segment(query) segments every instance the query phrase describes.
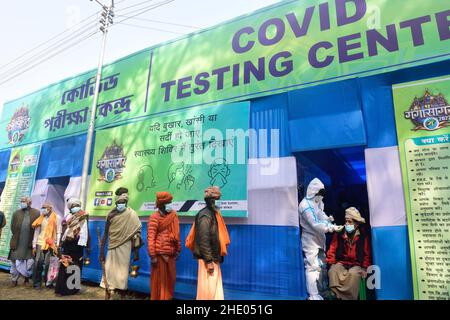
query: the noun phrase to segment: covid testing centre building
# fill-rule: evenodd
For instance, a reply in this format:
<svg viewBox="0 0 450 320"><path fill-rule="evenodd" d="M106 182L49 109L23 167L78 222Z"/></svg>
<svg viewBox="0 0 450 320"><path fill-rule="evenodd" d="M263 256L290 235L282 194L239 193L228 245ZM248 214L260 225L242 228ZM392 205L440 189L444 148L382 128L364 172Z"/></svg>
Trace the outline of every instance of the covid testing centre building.
<svg viewBox="0 0 450 320"><path fill-rule="evenodd" d="M377 279L376 288L366 287L368 297L376 299L448 299L450 271L450 140L450 1L354 0L288 0L178 39L142 50L104 66L97 109L95 144L92 151L87 209L90 215L91 263L83 267L82 279L99 282L101 278L97 229L103 233L106 215L114 204L114 190L123 185L130 190L130 204L141 217L144 240L148 217L154 210L155 192L171 191L180 219L183 245L203 196L203 189L211 184L222 188L223 211L231 241L222 269L225 299L307 299L299 222L298 206L310 181L317 176L326 185L325 212L334 216L338 224L344 223L344 209L349 206L357 207L370 225L373 261ZM31 195L37 209L45 200L51 201L60 215L64 215L66 199L79 193L86 136L94 91L96 70L90 70L4 104L0 125L0 184L2 191L0 210L4 211L8 224L3 230L0 241L0 267L8 269L9 219L23 194ZM196 293L197 265L190 251L184 247L177 263L176 299L194 299ZM129 279L129 290L149 292L150 262L146 246L140 248L139 277ZM252 132L253 136L239 153L239 132ZM202 161L202 155L212 153L217 156L211 161Z"/></svg>

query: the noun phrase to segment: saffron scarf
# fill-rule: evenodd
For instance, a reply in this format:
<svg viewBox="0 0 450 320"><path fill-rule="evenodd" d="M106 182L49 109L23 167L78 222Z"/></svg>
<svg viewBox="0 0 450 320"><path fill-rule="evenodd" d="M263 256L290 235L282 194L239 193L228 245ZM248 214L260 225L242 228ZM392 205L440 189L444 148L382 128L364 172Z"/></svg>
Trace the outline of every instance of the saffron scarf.
<svg viewBox="0 0 450 320"><path fill-rule="evenodd" d="M51 245L53 242L52 249L55 249L54 242L56 240L57 224L57 217L56 212L52 211L49 216L48 222L46 228L44 232L44 240L45 242L43 248L42 246L42 250L48 250L49 246L49 242ZM41 214L33 223L32 226L33 230L41 225L44 219L44 215Z"/></svg>
<svg viewBox="0 0 450 320"><path fill-rule="evenodd" d="M159 233L169 228L170 237L170 241L177 242L177 239L179 239L180 232L179 225L176 213L177 212L173 211L172 212L164 217L162 221L159 225L158 228L158 233Z"/></svg>
<svg viewBox="0 0 450 320"><path fill-rule="evenodd" d="M230 240L228 232L223 218L219 211L215 211L215 216L217 220L218 226L219 239L220 247L220 251L221 256L223 256L227 255L227 246L230 244ZM185 246L192 251L194 250L195 244L195 222L194 222L188 235L186 239Z"/></svg>

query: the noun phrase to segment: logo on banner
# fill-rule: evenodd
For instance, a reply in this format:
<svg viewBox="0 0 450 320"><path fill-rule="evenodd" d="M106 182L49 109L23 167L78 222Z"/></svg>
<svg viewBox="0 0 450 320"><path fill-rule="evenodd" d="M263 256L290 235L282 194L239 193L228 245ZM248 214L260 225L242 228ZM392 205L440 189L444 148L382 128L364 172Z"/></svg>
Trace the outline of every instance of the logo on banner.
<svg viewBox="0 0 450 320"><path fill-rule="evenodd" d="M111 198L95 198L94 201L94 206L97 207L108 207L112 205L113 201L113 199Z"/></svg>
<svg viewBox="0 0 450 320"><path fill-rule="evenodd" d="M435 95L431 94L427 89L422 97L415 97L408 111L407 110L404 114L405 119L410 119L415 126L412 130L414 131L423 130L434 131L449 126L450 122L450 107L442 93Z"/></svg>
<svg viewBox="0 0 450 320"><path fill-rule="evenodd" d="M111 146L106 147L102 155L100 160L97 161L97 168L99 169L100 177L97 179L100 181L104 181L108 183L118 180L122 178L123 169L125 168L126 158L123 150L123 146L118 144L114 140Z"/></svg>
<svg viewBox="0 0 450 320"><path fill-rule="evenodd" d="M21 164L21 159L19 153L15 153L17 154L13 157L13 159L10 164L10 170L12 173L17 172Z"/></svg>
<svg viewBox="0 0 450 320"><path fill-rule="evenodd" d="M21 105L23 106L17 110L13 115L10 121L6 126L6 130L8 134L8 139L10 144L13 145L20 143L24 138L26 132L30 126L30 122L31 118L30 119L29 113L28 106Z"/></svg>

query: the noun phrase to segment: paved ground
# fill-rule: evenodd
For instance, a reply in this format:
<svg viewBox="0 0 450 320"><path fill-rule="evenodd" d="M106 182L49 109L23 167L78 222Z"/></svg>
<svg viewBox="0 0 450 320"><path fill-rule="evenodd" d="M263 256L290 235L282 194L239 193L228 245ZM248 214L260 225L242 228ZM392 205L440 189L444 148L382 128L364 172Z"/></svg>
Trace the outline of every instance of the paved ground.
<svg viewBox="0 0 450 320"><path fill-rule="evenodd" d="M32 287L31 283L27 285L23 285L23 279L21 278L17 287L11 287L10 277L8 272L0 270L0 300L104 300L104 290L94 283L82 283L82 289L81 293L71 296L60 297L55 294L54 289L48 289L43 287L41 290L37 290ZM138 300L149 299L146 295L130 292L125 299L132 300ZM115 295L114 299L119 299L119 297Z"/></svg>

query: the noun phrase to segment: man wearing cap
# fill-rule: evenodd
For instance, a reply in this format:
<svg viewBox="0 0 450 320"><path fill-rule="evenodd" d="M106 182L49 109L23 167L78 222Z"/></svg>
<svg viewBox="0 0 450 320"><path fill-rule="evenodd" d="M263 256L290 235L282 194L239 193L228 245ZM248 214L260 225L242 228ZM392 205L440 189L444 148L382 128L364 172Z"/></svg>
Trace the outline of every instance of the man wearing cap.
<svg viewBox="0 0 450 320"><path fill-rule="evenodd" d="M169 192L156 192L156 207L159 209L149 217L147 238L148 242L148 252L151 259L151 300L171 300L173 297L176 278L176 259L180 253L181 249L179 222L176 212L173 208L171 203L173 198Z"/></svg>
<svg viewBox="0 0 450 320"><path fill-rule="evenodd" d="M38 210L31 207L32 202L30 197L22 197L20 201L20 209L14 212L11 219L11 230L12 236L10 242L10 250L8 259L11 260L11 266L10 270L12 283L12 286L16 286L18 282L19 277L22 276L25 278L25 282L28 283L32 275L33 260L32 245L34 231L32 227L32 224L40 215Z"/></svg>
<svg viewBox="0 0 450 320"><path fill-rule="evenodd" d="M137 244L141 239L141 223L137 214L132 208L128 207L128 193L124 193L123 188L119 188L116 192L115 202L116 207L107 215L105 229L100 249L100 261L105 262L106 284L103 276L100 286L106 289L107 282L109 291L107 294L110 298L113 291L118 290L123 299L128 286L128 274L130 266L130 258L132 251L135 251L134 261L138 260L137 252L139 248ZM105 244L108 239L108 245L106 259L104 257Z"/></svg>
<svg viewBox="0 0 450 320"><path fill-rule="evenodd" d="M356 208L351 207L346 209L345 216L346 221L344 230L334 234L330 247L327 254L327 262L330 266L328 274L329 278L329 286L338 299L345 300L357 300L359 293L359 289L361 277L366 279L367 273L366 269L371 265L370 242L370 236L364 227L365 220Z"/></svg>
<svg viewBox="0 0 450 320"><path fill-rule="evenodd" d="M57 252L57 248L59 245L62 229L61 218L53 209L53 204L47 201L43 203L41 210L41 216L33 222L32 227L34 229L33 250L35 257L33 272L33 285L36 289L40 289L42 280L42 271L44 271L44 282L46 282L48 270L50 265L50 257ZM50 283L46 283L47 286L53 285Z"/></svg>
<svg viewBox="0 0 450 320"><path fill-rule="evenodd" d="M221 196L220 188L215 186L207 188L204 192L204 199L207 205L197 213L194 223L186 240L186 247L193 252L194 258L198 259L198 271L197 300L223 300L224 296L220 264L223 262L230 240L226 226L220 212L220 205L219 200Z"/></svg>

